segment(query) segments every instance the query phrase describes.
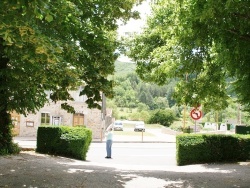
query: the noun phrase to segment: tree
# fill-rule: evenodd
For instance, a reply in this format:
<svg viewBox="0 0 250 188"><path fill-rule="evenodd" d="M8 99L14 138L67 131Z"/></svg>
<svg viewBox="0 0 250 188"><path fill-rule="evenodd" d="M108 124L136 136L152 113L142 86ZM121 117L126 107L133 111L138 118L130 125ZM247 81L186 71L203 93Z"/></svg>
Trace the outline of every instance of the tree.
<svg viewBox="0 0 250 188"><path fill-rule="evenodd" d="M112 97L112 81L108 80L107 76L114 73L114 62L117 57L116 51L118 44L116 39L117 19L125 21L132 17L138 17L138 13L131 11L134 4L141 1L131 0L109 0L105 1L99 0L94 1L88 0L38 0L34 1L14 0L2 0L0 8L0 120L0 150L9 153L11 145L10 124L10 112L15 111L21 114L26 114L30 112L34 112L45 104L50 99L54 101L62 100L66 101L72 99L68 91L80 85L85 85L80 95L87 95L88 99L86 102L90 108L100 108L99 101L101 101L101 96L100 92L102 92L108 97ZM66 102L61 107L71 112L75 111ZM51 91L49 99L45 91Z"/></svg>
<svg viewBox="0 0 250 188"><path fill-rule="evenodd" d="M157 110L150 116L149 121L149 123L154 124L152 123L160 124L164 126L168 127L173 123L176 118L172 110L170 109L164 109L166 110L159 109L161 110Z"/></svg>
<svg viewBox="0 0 250 188"><path fill-rule="evenodd" d="M169 108L168 102L166 97L156 97L158 98L154 98L154 109L164 109Z"/></svg>
<svg viewBox="0 0 250 188"><path fill-rule="evenodd" d="M170 78L180 78L175 93L175 100L180 104L186 104L192 106L196 106L201 104L207 109L219 110L223 109L228 105L227 101L228 97L226 90L228 86L225 78L230 78L234 80L233 85L239 101L245 105L245 109L250 110L250 99L249 90L250 70L249 66L250 54L250 36L249 32L250 24L250 1L215 0L159 0L152 8L152 15L148 20L147 25L142 33L130 40L128 45L130 49L129 56L135 60L137 64L137 72L141 79L159 84L163 84L169 81Z"/></svg>

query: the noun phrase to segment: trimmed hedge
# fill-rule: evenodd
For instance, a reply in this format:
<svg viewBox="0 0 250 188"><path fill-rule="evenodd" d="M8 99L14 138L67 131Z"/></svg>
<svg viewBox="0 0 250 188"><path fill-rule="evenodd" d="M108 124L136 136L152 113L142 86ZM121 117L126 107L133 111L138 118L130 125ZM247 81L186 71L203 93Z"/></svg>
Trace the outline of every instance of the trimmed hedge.
<svg viewBox="0 0 250 188"><path fill-rule="evenodd" d="M37 147L36 151L42 153L50 154L59 155L70 157L83 160L86 160L86 155L89 148L89 146L92 140L92 134L91 130L84 127L78 127L58 126L42 126L38 128L37 135Z"/></svg>
<svg viewBox="0 0 250 188"><path fill-rule="evenodd" d="M225 162L230 162L245 161L250 159L250 135L224 135L218 134L220 135L212 134L184 134L182 135L177 135L176 140L176 146L177 150L176 155L177 161L177 165L199 164L202 163Z"/></svg>
<svg viewBox="0 0 250 188"><path fill-rule="evenodd" d="M236 125L235 128L235 133L238 134L250 134L250 126L248 126Z"/></svg>

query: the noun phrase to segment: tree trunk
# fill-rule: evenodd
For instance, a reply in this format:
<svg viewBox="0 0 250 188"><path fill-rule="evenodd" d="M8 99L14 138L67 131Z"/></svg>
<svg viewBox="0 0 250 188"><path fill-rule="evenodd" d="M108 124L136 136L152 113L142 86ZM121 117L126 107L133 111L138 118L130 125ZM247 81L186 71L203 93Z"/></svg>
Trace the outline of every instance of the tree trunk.
<svg viewBox="0 0 250 188"><path fill-rule="evenodd" d="M6 154L11 153L12 149L12 143L11 124L11 118L9 113L8 112L7 103L8 105L7 99L8 101L7 91L6 93L7 88L5 87L3 87L7 85L7 79L6 75L7 71L6 71L8 64L9 60L10 59L6 58L4 51L3 39L1 37L0 40L0 87L1 85L0 90L0 154Z"/></svg>

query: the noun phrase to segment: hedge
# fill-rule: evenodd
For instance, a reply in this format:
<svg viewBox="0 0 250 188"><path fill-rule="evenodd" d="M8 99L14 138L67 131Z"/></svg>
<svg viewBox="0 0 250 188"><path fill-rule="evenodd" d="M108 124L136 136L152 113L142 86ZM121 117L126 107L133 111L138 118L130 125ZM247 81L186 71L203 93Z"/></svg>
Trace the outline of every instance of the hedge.
<svg viewBox="0 0 250 188"><path fill-rule="evenodd" d="M83 160L86 160L86 155L89 148L89 146L92 140L92 134L91 130L84 127L78 127L58 126L42 126L38 128L37 135L37 146L36 151L40 153L59 155L70 157Z"/></svg>
<svg viewBox="0 0 250 188"><path fill-rule="evenodd" d="M199 164L202 163L225 162L230 162L245 161L250 159L250 135L233 135L211 134L184 134L182 135L177 135L176 140L176 146L177 150L176 155L177 161L177 165Z"/></svg>

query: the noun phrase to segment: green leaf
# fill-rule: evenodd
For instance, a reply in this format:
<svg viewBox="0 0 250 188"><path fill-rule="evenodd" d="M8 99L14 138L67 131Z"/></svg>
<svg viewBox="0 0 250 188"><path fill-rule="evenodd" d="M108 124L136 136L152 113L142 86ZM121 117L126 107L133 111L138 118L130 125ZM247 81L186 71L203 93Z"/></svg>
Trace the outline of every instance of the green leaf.
<svg viewBox="0 0 250 188"><path fill-rule="evenodd" d="M53 21L53 16L49 14L47 16L46 14L45 20L49 22Z"/></svg>

